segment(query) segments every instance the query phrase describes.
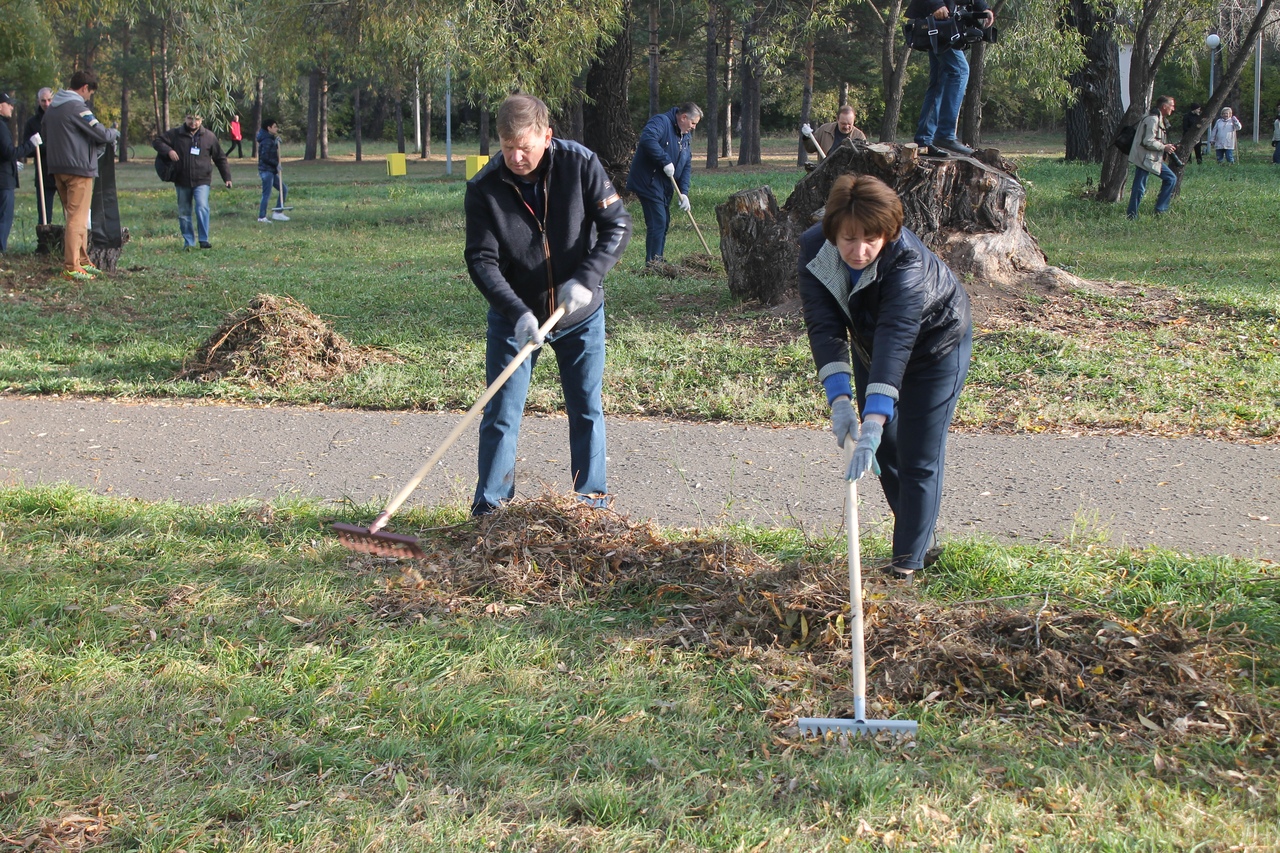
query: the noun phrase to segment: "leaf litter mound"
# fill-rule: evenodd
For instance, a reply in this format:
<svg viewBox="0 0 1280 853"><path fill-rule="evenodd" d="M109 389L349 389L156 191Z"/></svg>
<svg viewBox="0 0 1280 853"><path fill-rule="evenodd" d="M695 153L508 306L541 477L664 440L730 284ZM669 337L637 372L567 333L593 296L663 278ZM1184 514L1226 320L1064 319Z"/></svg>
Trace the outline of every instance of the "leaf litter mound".
<svg viewBox="0 0 1280 853"><path fill-rule="evenodd" d="M771 693L770 717L784 728L801 716L851 716L848 575L844 556L831 563L777 566L740 543L696 535L670 542L650 523L636 523L610 510L594 511L572 498L548 493L536 499L516 501L482 519L420 534L427 557L387 574L367 603L384 619L414 619L437 613L469 613L516 619L539 605L628 609L641 604L654 612L653 641L749 662ZM1154 609L1136 620L1047 600L1020 609L1001 602L946 604L916 598L912 589L885 585L873 571L864 571L869 706L879 716L893 716L905 704L946 702L948 716L980 716L993 712L1048 726L1063 719L1122 736L1170 740L1199 736L1248 740L1253 748L1274 754L1280 729L1280 713L1259 703L1252 689L1236 689L1253 644L1239 624L1203 629L1187 624L1185 612Z"/></svg>
<svg viewBox="0 0 1280 853"><path fill-rule="evenodd" d="M305 306L288 296L258 294L242 309L228 316L200 346L178 375L179 379L192 378L205 382L231 378L278 387L296 382L329 380L354 372L370 362L386 358L374 349L353 345Z"/></svg>
<svg viewBox="0 0 1280 853"><path fill-rule="evenodd" d="M678 261L669 261L663 258L656 258L648 262L640 272L640 276L653 276L674 279L704 279L721 277L724 273L723 265L716 258L703 252L688 254Z"/></svg>

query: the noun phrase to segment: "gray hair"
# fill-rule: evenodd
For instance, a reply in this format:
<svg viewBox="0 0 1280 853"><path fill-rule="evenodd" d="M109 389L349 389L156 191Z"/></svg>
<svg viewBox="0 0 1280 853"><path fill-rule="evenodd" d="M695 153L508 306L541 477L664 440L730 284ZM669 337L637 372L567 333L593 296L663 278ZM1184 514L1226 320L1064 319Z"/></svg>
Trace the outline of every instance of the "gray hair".
<svg viewBox="0 0 1280 853"><path fill-rule="evenodd" d="M37 101L38 101L47 97L52 97L54 91L49 87L43 87L37 91Z"/></svg>
<svg viewBox="0 0 1280 853"><path fill-rule="evenodd" d="M680 105L677 109L677 113L685 115L695 121L700 121L703 115L703 110L694 102L690 101Z"/></svg>

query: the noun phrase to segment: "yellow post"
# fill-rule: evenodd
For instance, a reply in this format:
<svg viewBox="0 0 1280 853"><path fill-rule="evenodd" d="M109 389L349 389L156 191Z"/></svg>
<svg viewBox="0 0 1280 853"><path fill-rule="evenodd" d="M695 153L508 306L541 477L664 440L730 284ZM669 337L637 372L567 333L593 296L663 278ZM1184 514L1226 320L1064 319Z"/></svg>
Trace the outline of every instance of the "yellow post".
<svg viewBox="0 0 1280 853"><path fill-rule="evenodd" d="M484 155L468 155L466 158L466 177L469 181L476 174L486 165L489 158Z"/></svg>
<svg viewBox="0 0 1280 853"><path fill-rule="evenodd" d="M403 176L407 175L406 155L402 153L393 153L387 154L387 172L389 176Z"/></svg>

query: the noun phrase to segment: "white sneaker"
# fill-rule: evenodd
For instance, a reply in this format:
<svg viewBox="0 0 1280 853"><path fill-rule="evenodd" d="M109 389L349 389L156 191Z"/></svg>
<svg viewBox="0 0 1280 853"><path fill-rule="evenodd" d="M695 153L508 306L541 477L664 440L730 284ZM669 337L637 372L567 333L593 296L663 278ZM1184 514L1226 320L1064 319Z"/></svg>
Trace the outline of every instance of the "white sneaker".
<svg viewBox="0 0 1280 853"><path fill-rule="evenodd" d="M290 218L282 212L274 212L271 217L273 220L280 221L289 221Z"/></svg>
<svg viewBox="0 0 1280 853"><path fill-rule="evenodd" d="M264 217L260 217L256 220L260 223L269 223L270 221L268 218Z"/></svg>

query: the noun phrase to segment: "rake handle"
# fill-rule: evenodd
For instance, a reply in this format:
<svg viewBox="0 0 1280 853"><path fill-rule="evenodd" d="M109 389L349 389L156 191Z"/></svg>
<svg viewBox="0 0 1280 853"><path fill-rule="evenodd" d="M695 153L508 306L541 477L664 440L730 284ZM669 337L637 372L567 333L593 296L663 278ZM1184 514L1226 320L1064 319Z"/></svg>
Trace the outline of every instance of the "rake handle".
<svg viewBox="0 0 1280 853"><path fill-rule="evenodd" d="M36 172L35 180L41 221L47 224L51 222L51 217L46 213L44 182L43 171L41 161L40 146L36 145L35 150Z"/></svg>
<svg viewBox="0 0 1280 853"><path fill-rule="evenodd" d="M701 241L707 255L711 255L711 251L696 221L693 216L691 209L686 211L693 226ZM677 195L681 195L678 183L674 176L669 176Z"/></svg>
<svg viewBox="0 0 1280 853"><path fill-rule="evenodd" d="M805 136L813 143L813 144L817 150L821 160L826 159L826 154L821 145L816 139L815 135L811 132Z"/></svg>
<svg viewBox="0 0 1280 853"><path fill-rule="evenodd" d="M846 509L847 543L850 586L852 666L852 683L855 721L862 722L866 721L865 704L865 657L860 544L856 480L847 480Z"/></svg>
<svg viewBox="0 0 1280 853"><path fill-rule="evenodd" d="M519 351L515 357L487 388L436 450L384 509L369 527L369 533L376 533L387 524L391 516L413 492L443 455L481 413L488 402L540 344L530 341ZM564 315L565 308L562 304L551 315L538 331L545 338Z"/></svg>

